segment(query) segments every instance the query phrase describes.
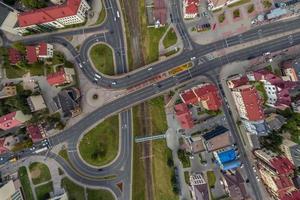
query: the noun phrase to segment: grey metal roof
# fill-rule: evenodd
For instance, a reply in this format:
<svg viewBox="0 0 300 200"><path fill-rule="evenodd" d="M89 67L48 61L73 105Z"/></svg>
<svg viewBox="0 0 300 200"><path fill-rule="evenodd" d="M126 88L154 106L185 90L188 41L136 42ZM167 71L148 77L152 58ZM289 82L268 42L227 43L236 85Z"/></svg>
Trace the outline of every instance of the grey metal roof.
<svg viewBox="0 0 300 200"><path fill-rule="evenodd" d="M2 2L0 2L0 25L2 25L2 24L10 12L13 12L13 10L5 4Z"/></svg>

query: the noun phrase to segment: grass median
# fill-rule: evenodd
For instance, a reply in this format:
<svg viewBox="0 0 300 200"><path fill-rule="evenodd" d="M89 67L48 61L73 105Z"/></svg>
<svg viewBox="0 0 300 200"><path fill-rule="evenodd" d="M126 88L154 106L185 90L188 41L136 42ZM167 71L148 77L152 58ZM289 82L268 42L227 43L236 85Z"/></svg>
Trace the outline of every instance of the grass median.
<svg viewBox="0 0 300 200"><path fill-rule="evenodd" d="M31 187L29 178L27 172L26 168L27 167L23 166L18 169L18 175L22 186L22 190L24 194L25 198L26 199L30 199L28 200L34 199L33 192Z"/></svg>
<svg viewBox="0 0 300 200"><path fill-rule="evenodd" d="M96 69L100 72L107 75L115 75L114 66L113 52L112 50L108 45L104 44L96 44L91 48L90 55L92 61Z"/></svg>
<svg viewBox="0 0 300 200"><path fill-rule="evenodd" d="M37 196L37 200L44 200L50 198L50 192L54 191L53 190L53 184L52 182L48 182L48 183L41 185L35 188L36 196Z"/></svg>
<svg viewBox="0 0 300 200"><path fill-rule="evenodd" d="M117 155L118 151L119 141L119 122L118 115L116 115L106 119L94 128L84 135L80 142L79 146L79 150L80 154L85 161L90 164L96 166L102 166L109 163L114 160Z"/></svg>
<svg viewBox="0 0 300 200"><path fill-rule="evenodd" d="M92 189L88 189L86 190L88 198L86 199L91 200L113 200L115 199L111 192L107 190L103 189L97 189L99 190Z"/></svg>
<svg viewBox="0 0 300 200"><path fill-rule="evenodd" d="M163 41L164 48L167 48L171 46L176 44L177 40L177 38L175 30L172 28L170 28L164 38Z"/></svg>
<svg viewBox="0 0 300 200"><path fill-rule="evenodd" d="M66 178L63 178L61 182L61 186L64 188L68 195L68 198L71 200L78 200L85 199L85 192L83 187L73 182L69 179L65 177Z"/></svg>

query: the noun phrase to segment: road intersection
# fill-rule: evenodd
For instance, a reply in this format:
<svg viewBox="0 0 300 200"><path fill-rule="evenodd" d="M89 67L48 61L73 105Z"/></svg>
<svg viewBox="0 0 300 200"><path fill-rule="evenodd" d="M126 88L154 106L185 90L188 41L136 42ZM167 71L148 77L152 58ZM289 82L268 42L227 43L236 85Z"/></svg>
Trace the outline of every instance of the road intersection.
<svg viewBox="0 0 300 200"><path fill-rule="evenodd" d="M130 110L126 110L140 102L144 101L192 79L200 75L209 74L216 78L215 74L222 66L235 61L244 60L260 56L265 52L272 52L284 49L300 43L300 32L292 34L293 44L290 43L290 37L284 37L266 42L231 53L221 57L206 60L199 65L195 64L192 68L177 75L158 82L157 84L148 86L115 100L96 110L73 126L52 137L49 138L50 144L54 146L64 141L68 142L68 150L76 150L78 141L88 128L94 126L100 121L116 113L121 112L120 117L120 129L121 139L120 152L117 158L112 164L100 169L86 165L80 158L77 151L69 151L68 153L72 166L69 166L65 160L55 154L50 152L47 156L56 160L71 178L88 186L101 187L110 188L118 199L130 199L131 175L132 128L131 123L132 118ZM133 86L184 63L191 62L190 58L195 57L195 62L206 54L242 43L257 40L294 29L300 29L300 19L295 19L287 21L276 22L271 24L255 28L240 35L231 37L208 45L199 45L190 40L184 26L178 5L178 0L174 1L172 12L176 26L184 42L184 48L181 54L165 61L149 65L141 69L128 73L127 74L126 55L122 25L120 20L114 21L116 11L119 10L116 1L105 0L105 6L107 9L107 17L105 22L101 25L93 27L55 33L50 34L46 39L44 36L25 38L23 42L30 43L40 41L44 41L61 44L70 51L73 56L75 61L83 66L80 70L82 70L89 80L93 81L96 72L92 66L88 53L90 48L97 42L103 42L107 43L113 47L115 52L117 72L122 75L111 77L101 74L102 78L98 80L96 84L105 87L114 89L127 88ZM86 33L95 33L84 41L79 52L62 36L81 34ZM247 164L247 172L255 192L259 191L251 169ZM225 113L231 124L233 123L226 107ZM115 185L123 181L123 187L122 191ZM239 147L244 151L239 138L235 137ZM242 155L242 160L247 163L247 158ZM256 198L262 199L258 192ZM6 41L5 44L9 45L12 41ZM22 156L29 156L30 152L26 153ZM230 128L236 132L235 127ZM150 67L152 68L149 74Z"/></svg>

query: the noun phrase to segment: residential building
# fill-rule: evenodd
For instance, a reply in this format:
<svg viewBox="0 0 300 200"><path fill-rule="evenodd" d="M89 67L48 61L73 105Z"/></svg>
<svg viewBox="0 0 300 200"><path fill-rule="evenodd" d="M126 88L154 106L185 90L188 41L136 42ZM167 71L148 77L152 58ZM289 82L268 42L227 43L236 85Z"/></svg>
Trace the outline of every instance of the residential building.
<svg viewBox="0 0 300 200"><path fill-rule="evenodd" d="M221 149L214 152L213 153L214 157L215 157L217 162L221 169L225 171L228 170L233 170L240 166L241 164L242 163L238 160L237 155L235 151L236 150L231 147L226 147L228 148Z"/></svg>
<svg viewBox="0 0 300 200"><path fill-rule="evenodd" d="M175 109L176 117L180 124L182 128L187 129L189 129L193 127L194 125L192 117L190 110L189 110L187 105L183 103L179 104L177 104L175 105Z"/></svg>
<svg viewBox="0 0 300 200"><path fill-rule="evenodd" d="M20 52L13 48L9 48L8 51L8 59L11 65L15 65L22 60L22 56Z"/></svg>
<svg viewBox="0 0 300 200"><path fill-rule="evenodd" d="M204 134L202 136L204 140L205 145L208 152L212 152L229 146L233 143L232 142L230 136L229 131L227 128L220 126L219 126L215 128L215 129Z"/></svg>
<svg viewBox="0 0 300 200"><path fill-rule="evenodd" d="M283 141L281 145L280 146L281 150L288 159L297 167L299 167L300 165L300 145L292 141L287 139L283 139Z"/></svg>
<svg viewBox="0 0 300 200"><path fill-rule="evenodd" d="M63 90L58 93L57 97L54 98L54 100L56 107L57 111L59 111L62 113L63 117L74 117L78 116L81 112L80 102L81 98L81 95L79 89L78 89L74 87L67 89Z"/></svg>
<svg viewBox="0 0 300 200"><path fill-rule="evenodd" d="M16 86L12 84L5 84L0 91L0 99L1 99L14 96L17 94Z"/></svg>
<svg viewBox="0 0 300 200"><path fill-rule="evenodd" d="M40 59L52 58L53 56L53 54L54 50L53 45L49 44L50 43L41 42L36 48L37 54Z"/></svg>
<svg viewBox="0 0 300 200"><path fill-rule="evenodd" d="M23 200L24 198L21 191L21 184L19 180L20 179L18 179L14 181L12 180L8 181L7 183L0 188L0 199L3 200Z"/></svg>
<svg viewBox="0 0 300 200"><path fill-rule="evenodd" d="M0 4L0 14L1 12L0 21L0 30L13 34L17 34L17 31L13 28L16 26L17 22L18 11L1 1Z"/></svg>
<svg viewBox="0 0 300 200"><path fill-rule="evenodd" d="M299 60L300 62L299 58L295 60L288 60L283 62L282 64L283 66L282 71L284 75L288 76L290 80L295 82L298 81L299 81L300 73L300 65Z"/></svg>
<svg viewBox="0 0 300 200"><path fill-rule="evenodd" d="M268 131L264 118L265 118L262 106L262 100L254 86L250 85L243 85L232 89L232 95L236 105L237 110L244 126L249 133L260 135L266 135Z"/></svg>
<svg viewBox="0 0 300 200"><path fill-rule="evenodd" d="M247 85L248 84L248 80L247 76L238 75L234 75L234 76L228 78L227 80L227 84L230 89L233 89L243 85Z"/></svg>
<svg viewBox="0 0 300 200"><path fill-rule="evenodd" d="M28 63L28 64L32 64L37 62L38 61L37 57L36 50L35 46L26 46L26 59Z"/></svg>
<svg viewBox="0 0 300 200"><path fill-rule="evenodd" d="M216 86L210 83L206 83L197 86L193 88L193 91L196 95L200 101L202 105L206 110L210 110L215 111L219 110L221 106L221 100L219 95Z"/></svg>
<svg viewBox="0 0 300 200"><path fill-rule="evenodd" d="M38 9L21 13L18 16L18 26L14 29L19 32L19 34L29 33L44 32L52 31L53 30L63 28L69 25L77 24L82 23L85 21L87 11L91 8L85 0L67 0L66 4L61 5Z"/></svg>
<svg viewBox="0 0 300 200"><path fill-rule="evenodd" d="M160 27L165 25L167 20L167 9L165 3L165 1L163 0L154 0L153 17L154 17L155 25L156 28Z"/></svg>
<svg viewBox="0 0 300 200"><path fill-rule="evenodd" d="M27 102L30 107L31 111L31 112L35 112L41 110L48 108L47 107L43 98L42 95L34 95L36 96L31 96L27 98Z"/></svg>
<svg viewBox="0 0 300 200"><path fill-rule="evenodd" d="M247 74L249 80L255 81L259 81L263 83L266 94L268 97L266 104L270 106L275 107L280 109L284 109L290 106L292 101L291 100L290 92L297 86L297 82L286 81L267 70L258 70L260 71L251 72Z"/></svg>
<svg viewBox="0 0 300 200"><path fill-rule="evenodd" d="M15 144L19 143L19 138L14 136L6 136L8 137L4 137L0 138L0 154L6 153L7 152L11 150L12 150L15 145Z"/></svg>
<svg viewBox="0 0 300 200"><path fill-rule="evenodd" d="M0 129L5 130L6 130L23 125L23 124L31 118L31 115L24 115L22 111L15 111L0 117Z"/></svg>
<svg viewBox="0 0 300 200"><path fill-rule="evenodd" d="M239 171L240 170L236 170L235 173L223 173L224 185L226 190L229 194L231 200L245 200L249 198L249 196L247 193L246 187L245 186L245 182L242 176Z"/></svg>
<svg viewBox="0 0 300 200"><path fill-rule="evenodd" d="M295 166L292 163L288 158L284 156L280 156L272 152L263 149L254 151L255 156L258 158L257 161L258 170L261 176L261 178L266 187L268 192L272 195L273 198L281 200L287 198L292 195L297 195L296 188L292 180L294 173Z"/></svg>
<svg viewBox="0 0 300 200"><path fill-rule="evenodd" d="M47 82L52 86L57 86L70 83L73 81L72 75L68 73L66 73L65 69L62 68L62 69L58 71L51 74L47 75Z"/></svg>
<svg viewBox="0 0 300 200"><path fill-rule="evenodd" d="M191 105L196 105L200 100L196 95L193 90L189 89L187 90L186 90L180 93L179 95L183 103Z"/></svg>
<svg viewBox="0 0 300 200"><path fill-rule="evenodd" d="M269 130L271 130L278 131L286 122L286 118L285 118L281 115L275 114L277 113L273 113L269 115L265 120Z"/></svg>
<svg viewBox="0 0 300 200"><path fill-rule="evenodd" d="M39 124L31 124L26 127L26 130L33 143L39 142L39 141L43 140L44 137L45 139L46 134L45 136L45 131L43 127Z"/></svg>
<svg viewBox="0 0 300 200"><path fill-rule="evenodd" d="M186 19L191 19L195 18L198 14L199 10L198 12L198 8L200 1L198 0L183 0L183 17Z"/></svg>
<svg viewBox="0 0 300 200"><path fill-rule="evenodd" d="M190 176L190 181L191 187L190 185L190 190L192 194L193 200L209 200L209 197L208 186L204 179L200 173L195 173Z"/></svg>
<svg viewBox="0 0 300 200"><path fill-rule="evenodd" d="M205 151L205 147L203 142L203 138L199 135L192 135L191 137L187 137L186 140L185 140L188 145L189 149L186 150L192 153L195 154Z"/></svg>

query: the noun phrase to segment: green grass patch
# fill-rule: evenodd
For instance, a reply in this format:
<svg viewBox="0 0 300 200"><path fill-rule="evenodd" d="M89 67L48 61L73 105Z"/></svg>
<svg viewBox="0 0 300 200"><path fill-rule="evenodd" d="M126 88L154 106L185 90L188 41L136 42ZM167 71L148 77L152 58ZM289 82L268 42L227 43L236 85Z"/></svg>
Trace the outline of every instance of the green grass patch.
<svg viewBox="0 0 300 200"><path fill-rule="evenodd" d="M33 184L36 185L50 180L51 179L51 175L49 169L45 164L39 162L35 162L31 164L30 163L29 170L30 171Z"/></svg>
<svg viewBox="0 0 300 200"><path fill-rule="evenodd" d="M218 16L218 19L219 23L223 23L225 20L225 13L224 12Z"/></svg>
<svg viewBox="0 0 300 200"><path fill-rule="evenodd" d="M266 8L267 9L271 7L272 5L273 4L269 1L268 0L264 0L262 3L265 9Z"/></svg>
<svg viewBox="0 0 300 200"><path fill-rule="evenodd" d="M177 40L177 38L175 30L172 28L170 28L164 38L163 41L164 48L167 48L171 46L176 44Z"/></svg>
<svg viewBox="0 0 300 200"><path fill-rule="evenodd" d="M110 47L105 44L95 44L91 49L90 53L91 59L96 69L100 72L107 75L115 75L114 68L113 52L112 49Z"/></svg>
<svg viewBox="0 0 300 200"><path fill-rule="evenodd" d="M168 161L171 156L171 151L167 146L165 141L163 140L152 141L153 164L154 191L154 195L155 199L163 200L178 199L178 195L174 192L173 188L172 181L171 182L173 171L173 167L169 167L167 163L168 163Z"/></svg>
<svg viewBox="0 0 300 200"><path fill-rule="evenodd" d="M25 198L29 200L34 199L33 192L31 187L29 178L27 172L26 168L27 167L23 166L18 169L18 175L22 186L22 190L24 194Z"/></svg>
<svg viewBox="0 0 300 200"><path fill-rule="evenodd" d="M106 13L105 6L103 0L101 0L102 6L102 8L97 19L96 23L93 25L97 25L103 23L106 17Z"/></svg>
<svg viewBox="0 0 300 200"><path fill-rule="evenodd" d="M180 50L178 49L179 50L172 49L174 50L169 51L163 55L167 56L165 57L168 57L175 54Z"/></svg>
<svg viewBox="0 0 300 200"><path fill-rule="evenodd" d="M207 171L207 179L209 187L212 188L215 186L216 178L216 177L213 171Z"/></svg>
<svg viewBox="0 0 300 200"><path fill-rule="evenodd" d="M36 195L38 200L44 200L50 198L50 192L54 191L53 190L53 184L52 182L48 182L48 183L42 185L35 188Z"/></svg>
<svg viewBox="0 0 300 200"><path fill-rule="evenodd" d="M252 1L250 0L241 0L239 1L238 1L234 3L228 5L229 8L242 5L248 3Z"/></svg>
<svg viewBox="0 0 300 200"><path fill-rule="evenodd" d="M250 4L247 8L247 12L250 14L251 13L255 10L254 4Z"/></svg>
<svg viewBox="0 0 300 200"><path fill-rule="evenodd" d="M111 192L107 190L103 189L93 190L95 189L87 189L87 192L88 200L113 200L115 199Z"/></svg>
<svg viewBox="0 0 300 200"><path fill-rule="evenodd" d="M233 17L235 18L239 18L240 16L240 10L239 9L235 9L233 12Z"/></svg>
<svg viewBox="0 0 300 200"><path fill-rule="evenodd" d="M256 90L258 91L260 95L263 99L264 102L267 102L268 98L268 96L264 87L264 84L261 82L255 82L254 87L255 85Z"/></svg>
<svg viewBox="0 0 300 200"><path fill-rule="evenodd" d="M68 199L71 200L81 200L85 199L85 195L84 188L71 181L71 180L67 178L63 178L61 184L63 188L64 188L68 195Z"/></svg>
<svg viewBox="0 0 300 200"><path fill-rule="evenodd" d="M190 167L190 161L189 157L184 150L179 149L177 153L178 155L179 160L181 161L184 168Z"/></svg>
<svg viewBox="0 0 300 200"><path fill-rule="evenodd" d="M164 97L162 96L158 96L160 97L157 97L148 101L149 105L149 110L151 115L152 121L152 129L154 134L158 134L165 133L168 127L167 125L166 116L164 105Z"/></svg>
<svg viewBox="0 0 300 200"><path fill-rule="evenodd" d="M63 149L59 151L59 156L60 156L67 161L67 162L71 167L71 163L69 159L68 154L66 149Z"/></svg>
<svg viewBox="0 0 300 200"><path fill-rule="evenodd" d="M119 139L119 122L118 115L110 117L105 120L99 124L94 128L84 135L79 145L79 151L83 159L88 163L95 166L101 166L107 164L113 160L117 155L118 151Z"/></svg>
<svg viewBox="0 0 300 200"><path fill-rule="evenodd" d="M190 184L190 175L188 171L185 171L184 174L185 182L188 184Z"/></svg>

